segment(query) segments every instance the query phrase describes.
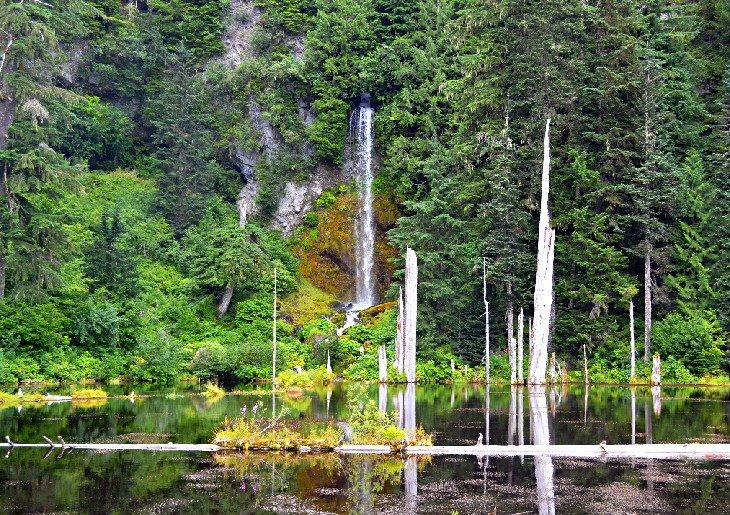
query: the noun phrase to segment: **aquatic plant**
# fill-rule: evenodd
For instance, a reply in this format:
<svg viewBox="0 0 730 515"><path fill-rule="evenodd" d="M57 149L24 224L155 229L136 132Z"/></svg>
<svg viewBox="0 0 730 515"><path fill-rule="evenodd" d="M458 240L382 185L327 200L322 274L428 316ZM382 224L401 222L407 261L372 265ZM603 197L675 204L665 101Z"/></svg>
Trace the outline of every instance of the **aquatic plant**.
<svg viewBox="0 0 730 515"><path fill-rule="evenodd" d="M85 389L81 389L70 392L73 399L105 399L109 396L104 390L98 389L89 388Z"/></svg>
<svg viewBox="0 0 730 515"><path fill-rule="evenodd" d="M215 399L219 399L225 396L225 390L211 383L207 383L203 392L202 393L206 398L210 400Z"/></svg>

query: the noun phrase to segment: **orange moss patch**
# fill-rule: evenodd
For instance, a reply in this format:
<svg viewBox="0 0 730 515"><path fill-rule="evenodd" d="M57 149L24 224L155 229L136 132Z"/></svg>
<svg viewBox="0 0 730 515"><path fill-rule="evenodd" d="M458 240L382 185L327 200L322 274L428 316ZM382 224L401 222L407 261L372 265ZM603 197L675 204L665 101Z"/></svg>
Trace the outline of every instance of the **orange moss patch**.
<svg viewBox="0 0 730 515"><path fill-rule="evenodd" d="M316 209L318 223L316 228L302 228L301 236L294 249L300 260L299 273L307 281L317 288L341 301L346 301L354 298L356 259L353 227L358 207L358 198L354 192L339 193L330 207ZM374 200L374 212L376 224L375 263L375 271L381 296L386 292L390 285L395 267L394 260L397 256L397 250L388 244L386 233L394 226L399 214L397 206L390 193L377 193Z"/></svg>
<svg viewBox="0 0 730 515"><path fill-rule="evenodd" d="M366 326L370 326L377 322L378 320L385 311L391 308L397 308L397 302L393 301L373 306L361 312L360 315L363 322Z"/></svg>

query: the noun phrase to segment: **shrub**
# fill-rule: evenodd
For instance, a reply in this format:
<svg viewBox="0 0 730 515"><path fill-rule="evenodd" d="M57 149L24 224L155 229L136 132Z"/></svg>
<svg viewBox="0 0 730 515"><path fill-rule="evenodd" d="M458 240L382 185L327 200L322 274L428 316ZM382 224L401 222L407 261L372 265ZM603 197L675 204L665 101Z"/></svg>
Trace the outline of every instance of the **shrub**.
<svg viewBox="0 0 730 515"><path fill-rule="evenodd" d="M720 330L713 316L704 316L699 313L691 315L682 315L678 313L670 313L666 318L656 323L652 329L652 351L658 352L663 359L673 356L686 367L691 374L700 375L707 373L715 374L719 373L724 355L721 346Z"/></svg>
<svg viewBox="0 0 730 515"><path fill-rule="evenodd" d="M209 399L219 399L225 396L225 390L211 383L207 383L203 392L204 396Z"/></svg>
<svg viewBox="0 0 730 515"><path fill-rule="evenodd" d="M89 388L87 389L82 389L76 390L71 392L71 397L75 399L106 399L109 395L104 390L98 389L93 389Z"/></svg>
<svg viewBox="0 0 730 515"><path fill-rule="evenodd" d="M183 356L180 343L163 330L151 335L143 335L138 338L136 347L129 372L133 379L145 381L169 382L179 377L183 370Z"/></svg>

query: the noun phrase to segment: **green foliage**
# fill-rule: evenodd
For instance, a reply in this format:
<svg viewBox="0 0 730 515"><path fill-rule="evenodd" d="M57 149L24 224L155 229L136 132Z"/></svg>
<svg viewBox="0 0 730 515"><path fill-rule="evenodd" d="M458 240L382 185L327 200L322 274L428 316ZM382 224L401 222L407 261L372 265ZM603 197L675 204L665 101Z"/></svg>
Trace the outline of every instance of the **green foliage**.
<svg viewBox="0 0 730 515"><path fill-rule="evenodd" d="M652 347L654 351L659 353L665 364L670 355L685 367L689 372L697 376L719 373L724 355L722 347L722 333L714 316L711 312L707 312L703 317L699 312L691 316L687 316L677 313L671 313L664 319L653 326L652 331L653 340Z"/></svg>

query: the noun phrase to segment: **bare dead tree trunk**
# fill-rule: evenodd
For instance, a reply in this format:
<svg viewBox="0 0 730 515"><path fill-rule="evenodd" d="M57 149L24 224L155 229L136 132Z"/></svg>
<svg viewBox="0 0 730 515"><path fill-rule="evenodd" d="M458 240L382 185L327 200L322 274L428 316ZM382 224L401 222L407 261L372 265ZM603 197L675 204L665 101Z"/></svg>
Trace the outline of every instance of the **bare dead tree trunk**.
<svg viewBox="0 0 730 515"><path fill-rule="evenodd" d="M417 318L417 283L418 279L417 258L415 252L408 247L406 257L405 290L405 312L404 353L405 357L404 364L407 382L412 383L416 381L416 346L417 342L416 338Z"/></svg>
<svg viewBox="0 0 730 515"><path fill-rule="evenodd" d="M397 319L397 327L396 338L394 367L399 373L403 373L404 369L404 311L403 290L401 286L399 289L399 296L398 307L399 311Z"/></svg>
<svg viewBox="0 0 730 515"><path fill-rule="evenodd" d="M490 382L490 356L489 335L490 331L489 324L489 304L487 300L486 289L486 258L483 258L483 301L485 309L484 317L485 315L485 381L488 385Z"/></svg>
<svg viewBox="0 0 730 515"><path fill-rule="evenodd" d="M550 118L546 123L544 142L544 156L542 174L541 208L538 232L538 254L534 298L534 309L533 346L531 354L528 382L532 384L544 384L547 364L548 343L550 330L550 322L553 300L553 271L555 230L551 229L548 208L550 157L550 145L549 134Z"/></svg>
<svg viewBox="0 0 730 515"><path fill-rule="evenodd" d="M632 299L630 302L629 317L630 315L630 354L631 352L630 361L630 378L633 379L635 378L635 356L636 352L635 345L635 336L634 313L634 304Z"/></svg>
<svg viewBox="0 0 730 515"><path fill-rule="evenodd" d="M523 360L524 348L524 312L523 308L520 308L520 312L518 316L518 324L517 347L517 381L520 385L524 384L523 370L524 366Z"/></svg>
<svg viewBox="0 0 730 515"><path fill-rule="evenodd" d="M387 390L387 385L384 381L379 384L379 392L378 401L379 411L386 413L387 411L387 397L388 399Z"/></svg>
<svg viewBox="0 0 730 515"><path fill-rule="evenodd" d="M584 343L583 347L584 361L584 376L585 384L588 385L589 383L589 379L587 361L587 357L586 346Z"/></svg>
<svg viewBox="0 0 730 515"><path fill-rule="evenodd" d="M507 300L507 311L506 315L507 325L507 342L510 370L510 384L516 384L516 345L514 337L514 321L512 293L512 285L511 281L508 281L506 286Z"/></svg>
<svg viewBox="0 0 730 515"><path fill-rule="evenodd" d="M226 289L223 294L217 310L217 315L219 319L223 317L227 312L233 296L237 281L234 278Z"/></svg>
<svg viewBox="0 0 730 515"><path fill-rule="evenodd" d="M645 307L644 318L645 318L644 341L644 362L649 361L651 353L650 347L651 343L652 306L651 266L651 246L646 242L647 245L645 257L645 271L644 275L645 287L645 299L644 297Z"/></svg>
<svg viewBox="0 0 730 515"><path fill-rule="evenodd" d="M326 369L328 373L329 374L333 373L332 372L330 357L330 352L328 348L327 355L327 364Z"/></svg>
<svg viewBox="0 0 730 515"><path fill-rule="evenodd" d="M386 383L388 379L387 368L387 360L385 344L378 347L379 369L379 383Z"/></svg>
<svg viewBox="0 0 730 515"><path fill-rule="evenodd" d="M655 353L653 357L652 371L651 378L651 385L657 385L661 384L661 362L659 354Z"/></svg>
<svg viewBox="0 0 730 515"><path fill-rule="evenodd" d="M273 340L272 363L272 385L275 389L276 383L276 366L277 344L277 271L274 267L274 275L273 298L273 327L272 332Z"/></svg>

